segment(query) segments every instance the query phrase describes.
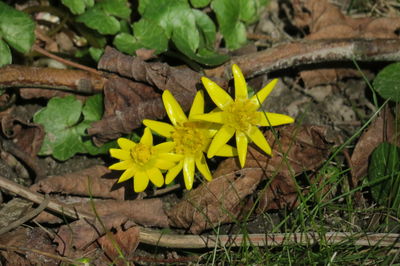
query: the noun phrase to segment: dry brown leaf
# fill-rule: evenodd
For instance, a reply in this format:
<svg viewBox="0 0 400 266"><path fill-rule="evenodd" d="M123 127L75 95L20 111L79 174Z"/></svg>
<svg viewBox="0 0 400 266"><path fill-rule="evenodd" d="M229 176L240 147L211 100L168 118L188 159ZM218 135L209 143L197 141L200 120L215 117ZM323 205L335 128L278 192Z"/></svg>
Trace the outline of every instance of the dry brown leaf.
<svg viewBox="0 0 400 266"><path fill-rule="evenodd" d="M88 130L89 134L94 135L94 142L99 145L108 140L118 138L123 133L127 134L141 125L141 121L145 118L154 119L159 119L165 115L164 108L159 94L155 92L153 88L147 85L114 75L109 75L108 81L105 83L104 92L104 107L105 109L102 120L93 123Z"/></svg>
<svg viewBox="0 0 400 266"><path fill-rule="evenodd" d="M97 213L100 217L114 215L118 214L138 224L145 226L164 227L168 227L169 222L163 208L163 202L158 197L153 199L147 199L127 201L105 200L95 200L93 203ZM63 222L63 219L46 212L43 212L34 219L38 222L55 223ZM75 208L79 212L83 212L95 215L93 211L92 203L87 201L80 203L66 204L67 206Z"/></svg>
<svg viewBox="0 0 400 266"><path fill-rule="evenodd" d="M171 209L168 213L172 226L183 228L188 228L192 233L197 234L206 229L212 228L220 223L226 223L235 220L242 212L246 206L243 203L247 196L252 194L255 190L263 175L262 169L245 169L247 168L217 177L210 182L203 185L187 193L184 199Z"/></svg>
<svg viewBox="0 0 400 266"><path fill-rule="evenodd" d="M116 230L117 231L121 230L125 230L129 228L134 225L126 223L128 218L119 215L101 216L101 223L97 220L93 222L85 220L79 220L66 225L61 226L54 240L58 245L57 250L61 255L69 257L79 257L82 253L84 251L95 241L107 233L105 230L110 231Z"/></svg>
<svg viewBox="0 0 400 266"><path fill-rule="evenodd" d="M105 93L105 113L101 121L92 124L88 131L89 135L94 137L95 143L99 145L109 140L117 138L122 133L127 133L140 126L143 119L158 119L163 118L166 114L162 102L160 92L169 89L185 111L189 110L192 101L196 92L196 88L200 82L200 74L191 70L186 67L172 67L164 63L156 62L146 62L139 57L127 56L108 46L98 64L98 68L119 74L134 81L123 78L110 79L106 84Z"/></svg>
<svg viewBox="0 0 400 266"><path fill-rule="evenodd" d="M56 251L56 247L51 244L51 241L43 230L39 228L18 227L18 228L12 231L7 233L0 236L0 245L11 247L20 248L25 248L17 252L9 250L0 250L0 254L5 260L7 265L59 265L59 260L54 259L29 250L33 249L48 253L50 254L57 255Z"/></svg>
<svg viewBox="0 0 400 266"><path fill-rule="evenodd" d="M294 24L300 28L309 27L310 34L304 38L309 40L336 39L357 39L361 38L370 39L399 39L397 31L400 26L400 18L396 17L392 18L373 18L369 17L357 18L352 18L343 14L339 7L333 5L327 0L309 0L307 1L293 0L294 16ZM340 79L348 77L360 77L360 73L354 69L348 68L322 68L317 71L313 70L302 71L300 74L307 87L312 87L317 85L335 82Z"/></svg>
<svg viewBox="0 0 400 266"><path fill-rule="evenodd" d="M22 150L30 156L35 157L39 151L41 147L44 137L44 129L42 125L26 122L25 123L26 119L20 118L15 107L12 112L5 114L1 116L1 128L3 133L7 138L12 139L15 144Z"/></svg>
<svg viewBox="0 0 400 266"><path fill-rule="evenodd" d="M120 257L118 262L119 254L115 248L115 243L123 253L124 256L127 260L131 256L136 249L139 243L139 237L140 229L137 227L132 227L124 231L120 230L110 235L106 235L99 238L98 241L102 249L113 262L118 265L119 262L121 263L123 262Z"/></svg>
<svg viewBox="0 0 400 266"><path fill-rule="evenodd" d="M124 193L121 189L112 191L113 186L117 180L113 179L107 177L112 172L106 166L97 165L83 170L59 176L51 176L46 178L31 186L31 190L47 193L59 193L77 195L88 196L90 195L89 190L93 197L98 197L120 199L124 199Z"/></svg>
<svg viewBox="0 0 400 266"><path fill-rule="evenodd" d="M383 142L389 142L394 143L394 138L396 137L395 122L394 118L388 106L386 106L382 111L376 118L369 126L367 130L362 134L357 143L353 151L351 158L351 171L353 180L353 184L357 184L367 173L368 165L369 158L371 154L376 147ZM400 143L396 144L399 145Z"/></svg>
<svg viewBox="0 0 400 266"><path fill-rule="evenodd" d="M249 203L248 196L253 194L261 180L274 177L269 187L261 195L260 211L288 206L293 206L297 197L293 178L302 172L316 170L327 158L331 145L327 139L327 128L319 126L288 126L277 129L278 141L270 131L265 134L273 149L273 157L268 156L250 147L245 167L241 170L236 158L230 158L221 163L214 174L215 179L187 193L184 199L171 209L168 213L172 226L187 228L193 233L198 233L222 223L232 222L240 218L240 214L246 212Z"/></svg>

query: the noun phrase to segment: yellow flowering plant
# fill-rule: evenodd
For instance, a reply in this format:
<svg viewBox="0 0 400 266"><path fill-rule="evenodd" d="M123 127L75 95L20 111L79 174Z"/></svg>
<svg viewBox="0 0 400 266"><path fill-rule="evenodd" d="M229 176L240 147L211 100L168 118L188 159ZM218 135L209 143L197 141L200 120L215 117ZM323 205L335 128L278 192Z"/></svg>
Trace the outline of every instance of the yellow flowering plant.
<svg viewBox="0 0 400 266"><path fill-rule="evenodd" d="M171 152L174 148L174 143L170 142L166 142L153 146L153 137L149 128L145 128L143 135L141 138L139 144L125 138L119 138L117 141L121 149L110 149L110 155L120 160L121 161L110 166L109 169L116 170L125 170L119 179L118 183L125 181L133 177L134 179L134 192L141 192L145 190L150 180L155 186L160 187L164 184L164 178L161 170L167 170L173 168L182 156Z"/></svg>
<svg viewBox="0 0 400 266"><path fill-rule="evenodd" d="M267 126L271 127L286 124L293 123L295 119L286 115L261 111L258 111L264 101L273 89L278 80L274 79L253 96L249 98L247 84L242 72L235 63L232 68L235 90L235 100L224 90L215 83L206 77L202 77L202 82L212 100L220 110L204 114L197 114L192 118L200 120L221 124L221 127L213 138L207 153L208 159L218 154L220 148L225 145L235 134L237 150L241 167L244 167L247 154L247 147L250 140L267 154L271 155L271 148L258 126Z"/></svg>
<svg viewBox="0 0 400 266"><path fill-rule="evenodd" d="M210 181L212 176L203 153L207 151L212 138L217 131L212 123L195 120L192 117L204 114L204 93L201 91L197 92L187 118L181 107L169 90L165 90L162 96L163 102L168 116L172 124L159 121L149 120L144 120L142 123L158 134L170 140L174 145L174 153L181 155L181 158L175 167L169 169L166 175L165 182L167 184L171 183L182 170L186 189L190 190L193 186L195 169L196 167L206 180ZM224 143L213 154L220 156L236 156L236 149Z"/></svg>

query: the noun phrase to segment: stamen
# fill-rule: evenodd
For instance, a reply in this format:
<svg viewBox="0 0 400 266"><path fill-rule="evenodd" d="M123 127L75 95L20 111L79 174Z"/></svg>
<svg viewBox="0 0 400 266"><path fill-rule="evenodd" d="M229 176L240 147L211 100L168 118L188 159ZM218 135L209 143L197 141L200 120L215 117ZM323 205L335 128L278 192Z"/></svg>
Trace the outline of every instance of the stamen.
<svg viewBox="0 0 400 266"><path fill-rule="evenodd" d="M135 146L135 147L131 149L131 155L133 159L137 164L142 165L146 164L151 159L152 155L152 151L151 146L145 144L139 143Z"/></svg>
<svg viewBox="0 0 400 266"><path fill-rule="evenodd" d="M207 142L207 135L205 130L200 127L200 123L194 122L188 122L181 126L176 126L175 131L172 135L172 138L175 143L175 152L179 154L190 155L195 154L202 151L206 148Z"/></svg>
<svg viewBox="0 0 400 266"><path fill-rule="evenodd" d="M236 99L225 111L226 118L227 122L226 123L230 125L237 130L244 132L248 132L251 127L259 123L260 119L260 113L257 112L258 106L248 99Z"/></svg>

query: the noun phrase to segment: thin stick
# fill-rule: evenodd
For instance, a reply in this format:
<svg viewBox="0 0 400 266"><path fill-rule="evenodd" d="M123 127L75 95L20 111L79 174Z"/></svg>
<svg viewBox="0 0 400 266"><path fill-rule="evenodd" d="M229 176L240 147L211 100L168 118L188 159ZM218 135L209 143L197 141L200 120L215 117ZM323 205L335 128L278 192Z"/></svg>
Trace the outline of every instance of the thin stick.
<svg viewBox="0 0 400 266"><path fill-rule="evenodd" d="M0 235L12 230L12 229L16 228L20 225L30 220L39 214L45 209L48 204L50 200L48 197L45 197L45 198L37 208L27 213L27 214L20 218L12 222L8 225L7 226L0 229Z"/></svg>
<svg viewBox="0 0 400 266"><path fill-rule="evenodd" d="M321 235L316 232L300 233L249 234L248 236L240 235L222 235L218 236L212 235L207 236L195 235L190 235L164 234L155 230L145 228L141 228L140 239L142 243L172 248L186 248L191 249L208 248L212 248L216 246L232 246L236 247L245 245L264 246L275 246L299 244L302 245L311 245L322 241L331 244L340 244L352 241L354 246L385 246L400 247L400 234L378 233L362 233L340 232L331 232Z"/></svg>
<svg viewBox="0 0 400 266"><path fill-rule="evenodd" d="M41 194L34 192L23 186L9 180L1 176L0 177L0 187L8 190L22 197L30 200L34 202L39 204L44 201L45 197ZM46 208L57 212L66 216L70 218L76 219L85 218L91 220L95 220L94 216L90 214L82 212L79 212L72 208L56 202L50 199Z"/></svg>
<svg viewBox="0 0 400 266"><path fill-rule="evenodd" d="M60 62L66 65L80 69L90 72L94 74L101 75L100 72L93 68L88 67L65 59L55 55L36 45L34 45L32 49L37 52L48 57Z"/></svg>

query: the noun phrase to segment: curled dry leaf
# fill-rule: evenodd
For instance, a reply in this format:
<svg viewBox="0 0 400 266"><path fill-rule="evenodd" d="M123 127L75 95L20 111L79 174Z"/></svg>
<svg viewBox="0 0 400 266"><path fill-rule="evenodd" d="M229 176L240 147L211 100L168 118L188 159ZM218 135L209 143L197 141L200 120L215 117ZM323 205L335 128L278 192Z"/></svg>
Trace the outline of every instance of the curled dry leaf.
<svg viewBox="0 0 400 266"><path fill-rule="evenodd" d="M120 215L134 222L143 226L168 227L169 223L168 218L165 213L163 207L163 202L158 197L153 199L146 199L129 201L103 200L95 200L93 203L95 207L97 214L101 217L105 216ZM69 207L73 207L76 211L96 215L93 211L92 203L87 201L78 203L65 204ZM38 222L55 223L59 223L63 222L63 219L46 212L43 212L34 219Z"/></svg>
<svg viewBox="0 0 400 266"><path fill-rule="evenodd" d="M127 133L140 126L143 119L160 119L166 115L162 102L160 92L168 89L172 92L177 100L185 111L189 110L191 104L201 77L198 73L193 71L186 67L172 67L164 63L154 62L146 62L139 57L127 56L108 46L98 64L98 68L116 73L128 78L133 79L135 82L122 78L113 78L108 80L105 89L105 113L102 120L92 124L88 131L90 135L94 136L95 143L99 145L104 142L116 138L122 133Z"/></svg>
<svg viewBox="0 0 400 266"><path fill-rule="evenodd" d="M297 198L297 190L293 178L303 172L316 170L326 159L330 152L331 143L327 128L320 126L292 126L280 127L276 132L279 139L275 138L271 131L267 131L265 135L273 150L273 157L268 156L251 147L250 146L245 167L241 170L236 158L230 158L221 163L215 172L213 180L187 193L186 197L167 213L173 226L187 228L193 233L198 233L222 223L232 222L240 218L240 214L244 213L250 203L248 196L253 194L262 179L272 178L267 189L260 191L260 201L259 210L262 211L290 206L294 206Z"/></svg>
<svg viewBox="0 0 400 266"><path fill-rule="evenodd" d="M376 118L369 126L367 130L362 134L357 143L352 154L351 159L351 171L353 180L353 184L356 184L367 174L369 158L371 154L378 145L383 142L389 142L395 144L396 133L395 126L395 121L393 116L388 106L386 106ZM400 146L400 141L396 144Z"/></svg>
<svg viewBox="0 0 400 266"><path fill-rule="evenodd" d="M141 121L145 118L157 119L162 118L165 114L164 108L159 94L155 92L153 88L147 85L114 75L108 75L109 77L104 88L104 112L102 120L93 123L88 130L88 134L94 136L93 140L95 144L100 145L105 142L119 137L123 133L127 134L141 125Z"/></svg>
<svg viewBox="0 0 400 266"><path fill-rule="evenodd" d="M110 235L105 235L99 238L98 241L100 245L102 250L104 250L108 257L117 265L119 265L117 259L118 261L119 254L115 248L115 243L121 250L125 258L128 259L136 249L139 243L139 235L140 231L138 227L132 227L124 231L119 229L117 232Z"/></svg>
<svg viewBox="0 0 400 266"><path fill-rule="evenodd" d="M70 224L61 226L54 240L58 244L57 251L62 255L69 257L80 257L93 242L112 230L119 231L126 230L134 225L127 223L127 218L120 215L111 215L107 216L101 217L101 224L97 219L94 222L82 219L71 223Z"/></svg>
<svg viewBox="0 0 400 266"><path fill-rule="evenodd" d="M1 116L1 126L2 132L7 138L12 139L13 143L22 150L30 156L35 157L39 151L41 147L44 137L44 130L42 125L27 122L26 123L27 119L20 118L18 113L14 107L12 112L8 112Z"/></svg>
<svg viewBox="0 0 400 266"><path fill-rule="evenodd" d="M89 196L89 191L91 192L91 196L96 197L123 199L125 194L120 190L110 191L115 183L115 179L110 179L104 177L112 172L107 167L98 165L85 169L71 173L59 176L51 176L46 178L31 186L31 190L47 193L59 193L76 195Z"/></svg>
<svg viewBox="0 0 400 266"><path fill-rule="evenodd" d="M16 229L0 236L0 246L19 248L23 246L24 250L17 251L4 249L0 250L0 255L2 258L2 263L9 265L59 265L59 261L55 259L40 254L33 251L33 250L37 250L51 254L57 255L56 251L56 247L52 244L45 231L40 228L21 227L21 226Z"/></svg>
<svg viewBox="0 0 400 266"><path fill-rule="evenodd" d="M172 226L183 228L188 228L192 233L197 234L206 229L211 228L220 223L225 223L234 221L242 212L246 208L243 204L245 198L254 192L263 175L262 169L242 169L225 175L219 176L208 183L204 184L197 188L187 193L186 197L167 213L171 221Z"/></svg>
<svg viewBox="0 0 400 266"><path fill-rule="evenodd" d="M305 1L297 0L293 0L294 18L294 24L300 28L309 27L310 34L304 38L309 40L336 39L399 39L397 31L400 26L400 18L373 18L369 17L357 18L352 18L343 14L339 7L333 5L327 0L311 0ZM361 73L351 68L346 68L340 67L338 68L326 68L315 70L302 71L301 76L307 87L334 82L342 78L349 77L359 77Z"/></svg>

